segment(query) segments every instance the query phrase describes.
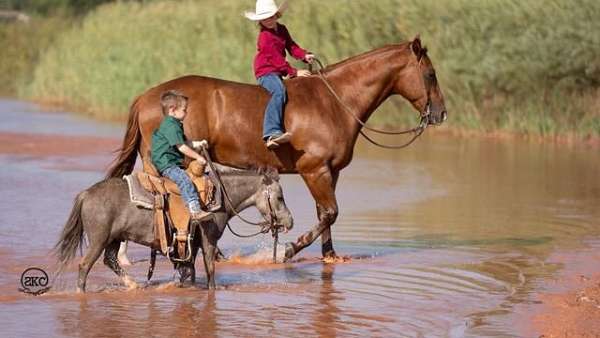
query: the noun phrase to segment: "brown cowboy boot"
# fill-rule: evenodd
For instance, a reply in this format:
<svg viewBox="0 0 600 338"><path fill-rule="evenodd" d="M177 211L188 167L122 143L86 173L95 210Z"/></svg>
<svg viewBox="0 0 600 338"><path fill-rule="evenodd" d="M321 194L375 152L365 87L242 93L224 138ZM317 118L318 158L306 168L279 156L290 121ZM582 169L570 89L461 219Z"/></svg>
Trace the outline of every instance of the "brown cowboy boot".
<svg viewBox="0 0 600 338"><path fill-rule="evenodd" d="M290 141L292 134L288 132L286 132L282 134L270 135L266 141L266 147L269 149L274 149L278 147L282 144L287 143Z"/></svg>
<svg viewBox="0 0 600 338"><path fill-rule="evenodd" d="M199 222L208 220L214 218L214 214L211 212L209 212L201 210L202 211L196 212L192 212L191 215L191 221L194 222Z"/></svg>

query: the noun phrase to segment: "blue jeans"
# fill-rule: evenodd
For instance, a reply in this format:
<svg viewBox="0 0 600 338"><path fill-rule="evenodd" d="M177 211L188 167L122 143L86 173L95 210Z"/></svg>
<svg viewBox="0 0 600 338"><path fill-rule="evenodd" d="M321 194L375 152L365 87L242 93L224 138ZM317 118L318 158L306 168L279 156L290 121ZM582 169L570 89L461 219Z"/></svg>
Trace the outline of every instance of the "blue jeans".
<svg viewBox="0 0 600 338"><path fill-rule="evenodd" d="M199 212L201 211L198 194L196 189L193 183L190 178L185 172L185 171L177 166L173 166L166 169L162 172L162 175L170 179L176 183L185 202L189 209L191 213Z"/></svg>
<svg viewBox="0 0 600 338"><path fill-rule="evenodd" d="M268 74L258 78L258 83L271 94L271 98L266 108L263 126L263 139L267 139L269 136L281 134L283 133L283 109L287 99L286 89L280 76L274 73Z"/></svg>

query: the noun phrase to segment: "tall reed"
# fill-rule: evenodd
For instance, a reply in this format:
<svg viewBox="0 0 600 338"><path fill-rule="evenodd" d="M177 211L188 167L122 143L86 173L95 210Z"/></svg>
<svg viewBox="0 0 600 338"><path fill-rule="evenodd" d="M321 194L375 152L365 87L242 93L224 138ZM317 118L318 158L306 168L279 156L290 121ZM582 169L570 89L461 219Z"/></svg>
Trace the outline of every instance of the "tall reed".
<svg viewBox="0 0 600 338"><path fill-rule="evenodd" d="M338 0L303 0L293 2L281 21L286 24L297 42L329 63L387 44L405 41L420 33L436 68L450 113L449 124L457 128L513 131L530 134L587 136L600 134L600 57L600 2L593 0L532 0L528 1L506 0L471 1L467 0L388 0L366 1ZM103 118L122 119L132 99L148 87L184 74L199 74L232 80L254 83L251 64L256 42L257 26L242 17L242 12L253 7L255 1L223 0L199 0L195 1L157 1L146 3L119 2L99 7L86 16L80 25L65 33L41 58L30 83L22 86L22 94L33 98L64 102L84 107L87 112ZM385 104L370 122L393 125L414 123L416 116L402 99L394 99Z"/></svg>

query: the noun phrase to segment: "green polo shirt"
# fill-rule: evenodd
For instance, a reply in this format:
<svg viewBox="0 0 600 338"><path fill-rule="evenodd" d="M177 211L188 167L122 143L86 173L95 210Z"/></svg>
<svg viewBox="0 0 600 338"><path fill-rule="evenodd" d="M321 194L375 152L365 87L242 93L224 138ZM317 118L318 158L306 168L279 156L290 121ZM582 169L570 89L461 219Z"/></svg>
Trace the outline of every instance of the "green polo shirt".
<svg viewBox="0 0 600 338"><path fill-rule="evenodd" d="M153 132L151 154L152 162L159 172L161 173L166 169L173 166L182 167L184 158L184 155L176 147L185 143L185 139L182 122L171 116L166 116L161 123L158 129Z"/></svg>

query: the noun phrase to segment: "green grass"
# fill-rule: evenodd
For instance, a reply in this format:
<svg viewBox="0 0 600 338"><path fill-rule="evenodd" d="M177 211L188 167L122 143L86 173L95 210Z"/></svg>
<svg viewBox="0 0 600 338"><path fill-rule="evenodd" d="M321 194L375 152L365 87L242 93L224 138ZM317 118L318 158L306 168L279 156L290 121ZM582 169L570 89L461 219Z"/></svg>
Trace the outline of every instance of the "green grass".
<svg viewBox="0 0 600 338"><path fill-rule="evenodd" d="M35 68L44 52L53 42L58 35L70 26L71 20L61 16L57 16L52 18L45 18L34 16L27 25L21 22L11 23L0 23L0 40L2 43L2 48L0 48L0 96L13 96L17 95L19 89L24 87L33 81L31 70Z"/></svg>
<svg viewBox="0 0 600 338"><path fill-rule="evenodd" d="M301 0L293 3L282 19L300 45L314 52L328 64L386 44L405 41L420 33L436 68L449 110L449 125L455 128L488 131L504 131L546 136L573 135L577 137L600 136L600 19L600 2L593 0L531 0L527 1L505 0L380 0L374 1L340 0ZM254 83L251 65L256 43L257 27L242 17L242 12L253 7L255 1L225 0L190 1L118 2L98 7L87 15L81 24L62 34L57 42L44 52L29 82L19 85L21 95L30 98L62 102L84 108L86 112L105 119L123 119L134 96L153 85L186 74L200 74L238 81ZM370 122L381 125L414 125L417 116L403 100L395 98L379 109Z"/></svg>

